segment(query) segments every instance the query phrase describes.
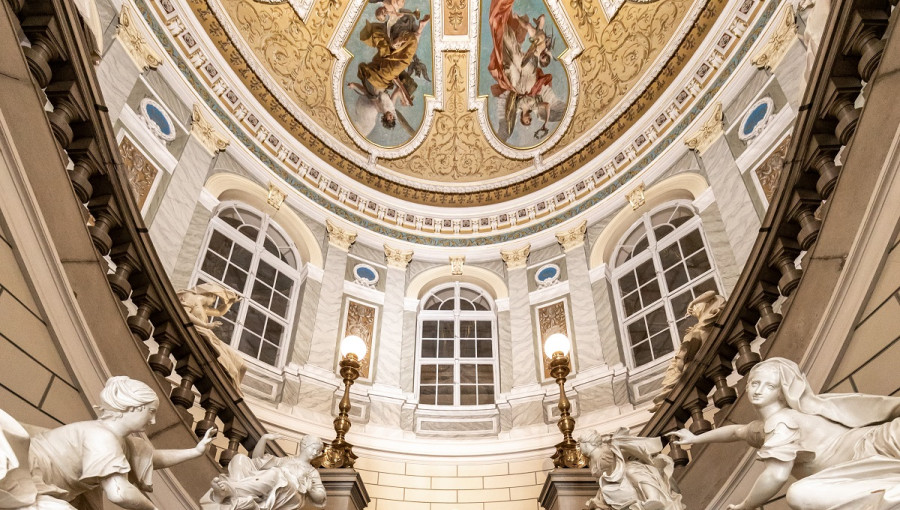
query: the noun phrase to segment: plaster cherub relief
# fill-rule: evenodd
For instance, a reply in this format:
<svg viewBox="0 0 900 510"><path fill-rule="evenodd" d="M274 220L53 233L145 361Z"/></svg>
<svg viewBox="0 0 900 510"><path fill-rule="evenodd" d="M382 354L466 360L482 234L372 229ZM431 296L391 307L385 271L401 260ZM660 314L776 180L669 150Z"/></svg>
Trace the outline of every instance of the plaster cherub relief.
<svg viewBox="0 0 900 510"><path fill-rule="evenodd" d="M746 393L761 418L746 425L726 425L698 436L685 429L673 433L675 443L681 445L743 441L758 449L757 458L766 464L764 470L744 500L728 506L728 510L747 510L760 507L778 494L792 475L797 480L788 487L786 498L791 508L798 510L895 510L900 508L900 398L865 394L815 394L796 363L783 358L773 358L756 364L749 374Z"/></svg>
<svg viewBox="0 0 900 510"><path fill-rule="evenodd" d="M230 310L231 306L241 299L237 293L214 283L204 283L193 288L179 291L177 295L190 320L198 332L208 343L217 356L217 360L229 375L234 384L235 389L240 393L240 386L247 369L246 364L241 354L219 338L213 330L221 326L221 322L209 319L223 316Z"/></svg>
<svg viewBox="0 0 900 510"><path fill-rule="evenodd" d="M586 509L613 510L685 510L672 478L674 467L672 459L662 453L662 441L658 438L633 437L626 428L620 428L616 433L601 435L595 431L579 440L579 448L590 460L591 474L598 478L600 486L596 496L585 503Z"/></svg>
<svg viewBox="0 0 900 510"><path fill-rule="evenodd" d="M216 431L211 428L194 448L179 450L156 450L148 440L133 435L141 432L154 423L159 401L155 392L144 383L122 376L109 378L100 396L101 405L97 407L99 418L65 425L33 434L4 411L0 411L0 510L91 510L103 508L103 497L122 508L137 510L157 510L145 493L151 490L153 470L168 467L202 456Z"/></svg>

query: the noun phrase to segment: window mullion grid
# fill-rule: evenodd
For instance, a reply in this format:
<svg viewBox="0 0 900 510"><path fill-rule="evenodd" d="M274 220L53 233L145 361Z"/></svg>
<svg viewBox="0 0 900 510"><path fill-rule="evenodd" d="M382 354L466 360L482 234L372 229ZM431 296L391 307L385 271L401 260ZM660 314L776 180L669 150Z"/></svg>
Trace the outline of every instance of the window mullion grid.
<svg viewBox="0 0 900 510"><path fill-rule="evenodd" d="M671 293L666 280L663 267L659 253L660 249L658 245L652 253L653 260L657 270L657 277L662 301L665 312L673 348L677 348L680 344L680 340L678 337L677 326L671 302ZM679 252L681 259L678 263L684 265L685 261L680 246L677 239L672 243L665 246L667 247L673 244L678 245ZM653 355L654 361L658 357L654 351ZM685 267L686 274L689 276L686 266ZM651 341L650 346L652 352L653 348Z"/></svg>

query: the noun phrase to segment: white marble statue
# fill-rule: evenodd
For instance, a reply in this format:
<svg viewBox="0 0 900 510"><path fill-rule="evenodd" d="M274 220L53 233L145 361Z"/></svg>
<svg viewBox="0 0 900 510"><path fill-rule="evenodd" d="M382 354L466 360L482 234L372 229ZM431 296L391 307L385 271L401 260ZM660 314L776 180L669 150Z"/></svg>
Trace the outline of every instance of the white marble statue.
<svg viewBox="0 0 900 510"><path fill-rule="evenodd" d="M662 444L659 438L633 437L625 427L614 433L601 435L594 431L588 436L579 439L579 448L590 460L591 473L597 477L600 487L596 496L585 503L586 509L617 510L684 510L680 495L671 477L674 469L673 460L662 452Z"/></svg>
<svg viewBox="0 0 900 510"><path fill-rule="evenodd" d="M687 313L695 317L698 322L687 330L676 354L670 362L664 375L661 389L659 393L654 399L654 405L648 410L654 414L662 405L681 378L685 364L693 360L702 345L712 332L712 326L726 303L726 299L712 291L706 291L693 300L687 308Z"/></svg>
<svg viewBox="0 0 900 510"><path fill-rule="evenodd" d="M246 372L246 365L242 355L225 342L219 339L213 330L221 326L221 322L216 321L210 322L210 318L223 316L228 312L232 305L242 299L235 292L214 283L205 283L190 289L179 291L177 295L188 316L198 332L209 344L217 356L217 360L229 375L233 382L236 390L240 393L241 382ZM219 300L218 306L214 303Z"/></svg>
<svg viewBox="0 0 900 510"><path fill-rule="evenodd" d="M24 426L0 410L0 510L90 510L103 508L102 495L121 508L137 510L156 510L155 506L143 492L150 492L153 470L168 467L203 455L216 430L211 428L195 447L182 450L155 450L148 440L131 435L141 432L154 422L159 401L154 391L144 383L122 376L110 378L101 394L98 419L73 423L30 435Z"/></svg>
<svg viewBox="0 0 900 510"><path fill-rule="evenodd" d="M791 508L799 510L900 510L900 398L859 394L815 394L795 362L781 358L772 358L756 365L749 374L746 393L761 419L746 425L727 425L697 436L686 430L675 431L677 445L743 441L758 449L758 457L766 466L743 502L729 505L728 510L742 510L760 507L777 494L792 475L798 480L787 489L786 500Z"/></svg>
<svg viewBox="0 0 900 510"><path fill-rule="evenodd" d="M211 483L211 490L200 500L201 510L296 510L306 508L323 508L326 500L326 492L317 469L311 465L311 461L323 453L323 442L318 438L307 434L301 439L299 452L296 456L276 457L264 453L267 441L279 438L278 434L265 434L260 439L250 457L238 453L228 465L228 474L215 477Z"/></svg>

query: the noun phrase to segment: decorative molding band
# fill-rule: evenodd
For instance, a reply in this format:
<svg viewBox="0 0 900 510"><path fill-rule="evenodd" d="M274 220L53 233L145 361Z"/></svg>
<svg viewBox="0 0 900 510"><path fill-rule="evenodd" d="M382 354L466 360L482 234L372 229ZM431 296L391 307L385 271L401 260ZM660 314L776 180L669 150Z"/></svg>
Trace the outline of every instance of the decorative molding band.
<svg viewBox="0 0 900 510"><path fill-rule="evenodd" d="M530 252L531 245L529 244L520 248L508 250L501 250L500 254L502 259L506 264L508 270L522 268L526 267L527 259Z"/></svg>
<svg viewBox="0 0 900 510"><path fill-rule="evenodd" d="M566 253L578 247L583 246L586 230L587 220L583 220L579 225L572 229L556 233L556 236L559 243L563 248Z"/></svg>
<svg viewBox="0 0 900 510"><path fill-rule="evenodd" d="M406 269L414 254L413 250L404 250L391 247L385 243L384 248L384 252L388 267L404 270Z"/></svg>
<svg viewBox="0 0 900 510"><path fill-rule="evenodd" d="M119 15L119 20L116 31L116 35L121 42L126 51L137 67L141 72L151 69L155 69L162 64L162 58L151 47L134 23L134 19L131 9L127 3L123 3Z"/></svg>
<svg viewBox="0 0 900 510"><path fill-rule="evenodd" d="M796 39L798 26L796 22L795 12L791 3L786 3L780 13L781 15L780 20L773 34L752 59L751 63L762 69L772 70L781 62L791 44Z"/></svg>
<svg viewBox="0 0 900 510"><path fill-rule="evenodd" d="M224 151L230 142L228 138L219 133L212 124L202 114L201 108L198 104L194 104L192 112L191 134L196 136L203 146L210 154L215 155L217 152Z"/></svg>
<svg viewBox="0 0 900 510"><path fill-rule="evenodd" d="M328 235L328 243L344 251L349 251L350 246L356 241L357 233L354 231L340 227L333 223L330 219L326 219L326 228Z"/></svg>
<svg viewBox="0 0 900 510"><path fill-rule="evenodd" d="M696 132L685 139L685 143L689 148L701 154L707 150L711 145L724 131L724 117L722 103L717 103L711 116Z"/></svg>

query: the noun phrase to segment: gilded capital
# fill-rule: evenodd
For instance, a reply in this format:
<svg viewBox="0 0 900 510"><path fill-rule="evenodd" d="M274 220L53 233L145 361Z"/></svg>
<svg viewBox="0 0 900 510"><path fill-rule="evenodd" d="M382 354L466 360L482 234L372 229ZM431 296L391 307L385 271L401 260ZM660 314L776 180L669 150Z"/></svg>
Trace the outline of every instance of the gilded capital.
<svg viewBox="0 0 900 510"><path fill-rule="evenodd" d="M585 219L580 225L570 230L556 233L557 240L564 250L566 252L583 245L586 231L587 222Z"/></svg>
<svg viewBox="0 0 900 510"><path fill-rule="evenodd" d="M133 15L130 8L127 3L123 3L119 15L119 22L116 30L116 34L128 54L141 72L151 69L155 69L162 64L162 59L149 44L135 24Z"/></svg>
<svg viewBox="0 0 900 510"><path fill-rule="evenodd" d="M451 267L451 275L458 276L463 274L463 267L466 257L464 256L450 256L449 259Z"/></svg>
<svg viewBox="0 0 900 510"><path fill-rule="evenodd" d="M723 111L721 103L717 103L710 118L696 131L685 140L685 144L692 150L702 153L711 146L714 141L724 132L723 122L724 118Z"/></svg>
<svg viewBox="0 0 900 510"><path fill-rule="evenodd" d="M530 244L516 249L506 250L501 250L501 258L506 264L508 269L522 268L526 266L527 258L530 252Z"/></svg>
<svg viewBox="0 0 900 510"><path fill-rule="evenodd" d="M385 243L384 248L384 252L388 267L391 267L405 270L412 258L413 254L413 250L404 250L391 247Z"/></svg>
<svg viewBox="0 0 900 510"><path fill-rule="evenodd" d="M754 56L751 62L759 68L769 70L773 69L780 63L791 44L795 39L797 35L798 27L794 10L792 4L788 3L782 8L780 20L775 30L769 39Z"/></svg>
<svg viewBox="0 0 900 510"><path fill-rule="evenodd" d="M194 104L192 113L191 134L197 137L203 146L209 153L214 155L218 152L224 150L230 143L228 139L217 131L211 122L208 121L203 115L201 108L198 104Z"/></svg>
<svg viewBox="0 0 900 510"><path fill-rule="evenodd" d="M356 232L344 229L336 225L329 220L326 219L326 229L329 236L329 244L330 244L344 251L348 251L350 247L355 241L357 237L357 233Z"/></svg>

